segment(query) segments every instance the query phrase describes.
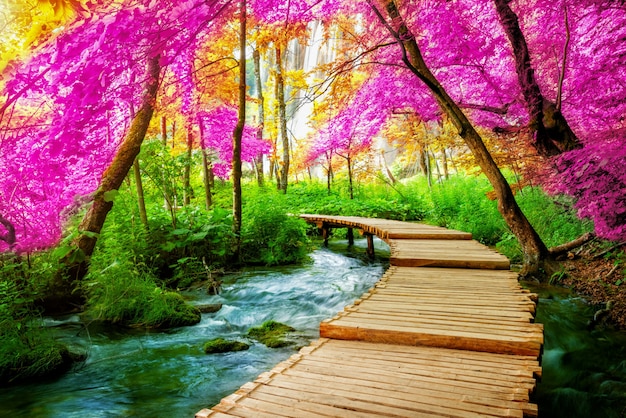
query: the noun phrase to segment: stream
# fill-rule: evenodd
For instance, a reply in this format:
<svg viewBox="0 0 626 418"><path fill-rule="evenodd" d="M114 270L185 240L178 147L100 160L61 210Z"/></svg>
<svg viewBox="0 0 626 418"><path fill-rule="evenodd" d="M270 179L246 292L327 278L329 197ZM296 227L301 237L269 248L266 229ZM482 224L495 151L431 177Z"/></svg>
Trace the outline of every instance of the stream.
<svg viewBox="0 0 626 418"><path fill-rule="evenodd" d="M332 240L329 248L316 249L311 255L311 262L305 265L274 268L251 268L225 278L221 294L213 297L202 291L185 293L194 304L220 303L224 306L217 313L203 314L200 324L166 331L131 330L83 324L77 316L46 321L58 338L87 352L88 359L59 379L0 389L0 417L77 418L113 417L190 418L200 409L212 406L247 382L294 354L298 347L271 349L252 341L250 349L242 352L206 355L202 350L203 343L217 337L244 340L248 329L271 319L288 324L297 329L301 347L318 337L320 321L335 315L375 283L385 271L388 246L375 239L377 259L369 262L365 256L366 241L360 238L350 250L344 240ZM543 358L543 377L535 394L541 417L624 417L626 413L626 334L599 329L589 332L586 324L595 310L563 289L528 286L540 295L537 318L545 327L545 342Z"/></svg>
<svg viewBox="0 0 626 418"><path fill-rule="evenodd" d="M290 266L275 268L252 268L224 278L221 295L209 296L204 290L185 294L195 304L222 303L222 309L215 313L203 314L200 324L165 331L132 330L82 324L77 315L55 321L47 319L50 330L65 342L87 352L88 360L57 380L0 389L0 418L53 418L140 417L163 418L193 417L200 409L212 406L247 382L294 354L299 347L272 349L244 338L248 330L270 319L288 324L297 330L303 347L319 336L319 322L333 316L355 300L378 280L387 268L384 258L368 261L365 255L366 240L357 240L353 248L348 250L346 241L331 241L329 248L316 249L311 255L311 262L302 266ZM202 349L204 342L217 337L245 340L251 344L250 350L241 352L205 355ZM377 253L388 258L388 250L382 241L376 241Z"/></svg>

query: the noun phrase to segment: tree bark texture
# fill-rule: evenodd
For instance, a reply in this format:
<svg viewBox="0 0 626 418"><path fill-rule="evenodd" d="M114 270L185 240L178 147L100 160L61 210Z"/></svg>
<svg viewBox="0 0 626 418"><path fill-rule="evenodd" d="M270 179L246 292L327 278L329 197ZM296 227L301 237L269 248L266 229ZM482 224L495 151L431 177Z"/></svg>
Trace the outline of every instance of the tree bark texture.
<svg viewBox="0 0 626 418"><path fill-rule="evenodd" d="M205 192L205 207L208 211L212 205L212 194L211 189L212 185L211 176L211 163L207 154L209 151L201 147L202 157L202 162L203 180ZM199 124L200 132L200 138L204 138L204 132L202 123Z"/></svg>
<svg viewBox="0 0 626 418"><path fill-rule="evenodd" d="M257 139L261 142L263 139L264 125L265 121L264 106L264 100L261 75L261 68L260 53L256 48L253 52L255 79L257 87L258 111L258 116ZM264 183L264 166L263 155L259 154L255 159L255 163L257 178L258 187L263 187Z"/></svg>
<svg viewBox="0 0 626 418"><path fill-rule="evenodd" d="M186 158L183 176L183 205L186 206L190 205L192 194L193 196L191 185L191 174L192 156L193 138L191 126L190 126L187 133Z"/></svg>
<svg viewBox="0 0 626 418"><path fill-rule="evenodd" d="M0 224L5 227L6 233L0 235L0 240L4 241L8 245L10 250L12 249L16 241L15 229L12 223L1 215L0 216Z"/></svg>
<svg viewBox="0 0 626 418"><path fill-rule="evenodd" d="M452 121L460 135L475 157L476 161L494 188L498 201L498 209L509 227L520 243L524 256L524 262L523 275L533 275L538 273L544 262L548 257L548 249L527 219L519 207L508 183L500 171L480 136L460 108L452 99L431 72L425 63L414 36L401 18L394 0L388 0L386 4L387 13L393 22L397 22L399 28L395 29L389 25L383 16L378 14L382 21L396 38L403 50L403 60L405 64L432 92L446 116Z"/></svg>
<svg viewBox="0 0 626 418"><path fill-rule="evenodd" d="M240 235L242 222L242 191L241 184L242 170L241 153L242 139L246 114L246 9L246 0L241 0L240 5L240 45L239 68L239 97L238 120L233 135L233 156L232 169L233 191L233 231L235 239L233 250L235 260L239 259L241 243L241 239Z"/></svg>
<svg viewBox="0 0 626 418"><path fill-rule="evenodd" d="M281 47L277 46L275 51L276 57L276 69L277 97L279 112L280 133L281 135L283 147L282 162L282 168L280 172L280 189L285 193L287 192L288 178L290 162L290 151L288 134L287 130L286 107L284 91L284 81L282 69L282 54Z"/></svg>
<svg viewBox="0 0 626 418"><path fill-rule="evenodd" d="M138 158L136 158L133 164L133 170L136 188L137 194L138 207L139 211L140 219L146 230L146 232L149 228L146 206L145 205L145 200L142 180L140 166Z"/></svg>
<svg viewBox="0 0 626 418"><path fill-rule="evenodd" d="M545 99L542 94L536 80L527 43L519 25L518 17L509 5L509 0L493 0L501 23L512 47L518 80L529 116L529 127L533 136L533 144L540 156L549 157L581 147L580 143L560 111L555 104Z"/></svg>

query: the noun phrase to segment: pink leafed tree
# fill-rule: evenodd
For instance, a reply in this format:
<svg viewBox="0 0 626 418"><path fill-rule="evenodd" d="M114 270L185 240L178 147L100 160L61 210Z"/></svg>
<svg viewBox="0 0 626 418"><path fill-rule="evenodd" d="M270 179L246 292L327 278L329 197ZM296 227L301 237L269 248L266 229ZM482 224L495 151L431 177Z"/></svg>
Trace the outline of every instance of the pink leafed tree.
<svg viewBox="0 0 626 418"><path fill-rule="evenodd" d="M237 109L235 105L231 106L223 105L208 111L202 111L198 112L197 117L198 123L202 124L203 137L201 139L201 144L203 148L213 151L217 154L218 161L213 164L213 168L216 175L222 178L228 178L231 172L233 148L232 138L232 134L237 121ZM242 161L251 163L258 155L269 153L271 146L268 142L257 139L256 132L256 127L245 125L242 140L242 153L241 157Z"/></svg>
<svg viewBox="0 0 626 418"><path fill-rule="evenodd" d="M75 22L34 52L29 60L17 66L5 87L0 109L0 170L7 175L0 176L0 217L15 230L15 243L0 242L0 249L7 250L10 245L17 252L36 250L54 245L60 239L63 226L73 212L90 200L130 126L133 113L141 107L148 60L159 57L159 64L163 69L195 45L194 37L209 30L208 22L218 22L220 17L225 15L229 1L148 1L129 0L112 5L95 7L90 15Z"/></svg>

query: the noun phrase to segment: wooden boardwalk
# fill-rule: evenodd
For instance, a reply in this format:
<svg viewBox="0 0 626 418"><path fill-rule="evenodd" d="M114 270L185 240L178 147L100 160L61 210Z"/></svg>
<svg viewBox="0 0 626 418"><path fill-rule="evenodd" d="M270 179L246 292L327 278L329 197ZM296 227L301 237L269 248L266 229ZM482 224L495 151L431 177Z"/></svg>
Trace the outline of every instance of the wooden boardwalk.
<svg viewBox="0 0 626 418"><path fill-rule="evenodd" d="M537 296L521 288L505 257L472 240L470 234L421 224L370 218L302 215L304 219L323 229L345 227L357 229L366 236L378 236L390 245L390 268L375 286L333 318L320 323L320 339L241 388L212 408L199 411L196 418L261 417L511 417L537 416L538 411L530 396L541 373L539 361L543 340L543 325L533 323Z"/></svg>

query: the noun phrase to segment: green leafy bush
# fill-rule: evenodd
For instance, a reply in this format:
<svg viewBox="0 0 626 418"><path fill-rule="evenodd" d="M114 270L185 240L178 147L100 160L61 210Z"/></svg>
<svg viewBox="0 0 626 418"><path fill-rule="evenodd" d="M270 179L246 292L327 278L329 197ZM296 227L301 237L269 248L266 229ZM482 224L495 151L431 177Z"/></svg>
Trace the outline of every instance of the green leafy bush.
<svg viewBox="0 0 626 418"><path fill-rule="evenodd" d="M460 230L472 233L473 238L486 245L495 245L507 230L506 224L497 210L497 202L488 199L486 193L491 190L491 186L484 177L454 176L449 179L433 186L430 195L432 202L431 211L426 219L437 225L452 229Z"/></svg>
<svg viewBox="0 0 626 418"><path fill-rule="evenodd" d="M32 257L29 264L12 257L0 261L0 342L0 386L35 378L39 378L59 374L68 368L81 357L71 354L66 346L56 341L42 325L38 312L34 306L36 295L35 288L45 288L50 276L49 254Z"/></svg>
<svg viewBox="0 0 626 418"><path fill-rule="evenodd" d="M277 265L301 262L307 259L310 243L306 234L307 228L306 222L296 216L289 214L281 197L276 194L269 194L249 197L243 211L243 215L241 235L242 239L241 256L243 262L249 264Z"/></svg>
<svg viewBox="0 0 626 418"><path fill-rule="evenodd" d="M193 207L186 207L179 211L177 228L167 224L153 225L149 236L150 242L159 243L159 254L160 262L155 265L159 275L169 288L184 288L195 282L206 278L208 269L217 269L225 265L232 254L231 244L233 237L231 212L220 208L216 208L209 212Z"/></svg>

